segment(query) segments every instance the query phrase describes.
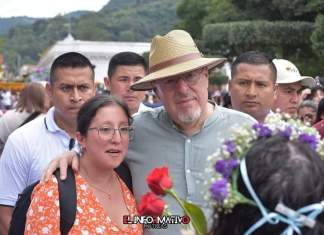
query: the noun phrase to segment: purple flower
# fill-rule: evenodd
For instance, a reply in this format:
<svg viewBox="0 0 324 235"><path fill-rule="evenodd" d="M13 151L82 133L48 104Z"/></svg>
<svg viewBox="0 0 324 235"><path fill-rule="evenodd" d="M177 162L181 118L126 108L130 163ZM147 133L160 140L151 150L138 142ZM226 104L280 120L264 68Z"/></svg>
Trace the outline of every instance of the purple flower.
<svg viewBox="0 0 324 235"><path fill-rule="evenodd" d="M238 166L238 162L237 159L232 158L228 160L220 160L216 162L214 167L216 172L220 173L224 178L229 178L231 176L233 169L234 169Z"/></svg>
<svg viewBox="0 0 324 235"><path fill-rule="evenodd" d="M279 131L279 135L285 138L289 139L292 133L292 128L290 127L285 128L287 129L281 130Z"/></svg>
<svg viewBox="0 0 324 235"><path fill-rule="evenodd" d="M213 183L212 184L210 187L210 191L214 200L221 203L226 199L229 193L228 191L227 180L222 178L222 179L219 180Z"/></svg>
<svg viewBox="0 0 324 235"><path fill-rule="evenodd" d="M256 129L257 133L257 134L259 138L262 137L270 137L272 133L271 129L270 129L265 125L261 123L257 123L252 126L255 131Z"/></svg>
<svg viewBox="0 0 324 235"><path fill-rule="evenodd" d="M318 142L318 141L315 135L308 134L306 133L301 133L303 134L299 135L298 140L299 141L303 143L305 143L309 145L313 150L317 150L316 149Z"/></svg>
<svg viewBox="0 0 324 235"><path fill-rule="evenodd" d="M228 140L223 143L226 145L226 149L230 154L234 154L235 152L235 145L233 141Z"/></svg>
<svg viewBox="0 0 324 235"><path fill-rule="evenodd" d="M38 67L36 70L36 73L42 73L44 69L42 67Z"/></svg>

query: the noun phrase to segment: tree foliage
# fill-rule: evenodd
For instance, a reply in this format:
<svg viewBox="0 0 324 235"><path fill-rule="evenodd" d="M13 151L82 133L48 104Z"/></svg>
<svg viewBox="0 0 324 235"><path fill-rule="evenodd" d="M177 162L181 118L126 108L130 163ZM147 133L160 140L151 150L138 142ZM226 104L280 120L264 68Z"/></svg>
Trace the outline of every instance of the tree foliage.
<svg viewBox="0 0 324 235"><path fill-rule="evenodd" d="M188 30L192 35L194 37L199 37L201 34L203 20L204 18L207 14L208 9L207 9L209 2L208 0L184 0L178 5L177 10L177 14L181 19L177 25L179 29L180 28Z"/></svg>
<svg viewBox="0 0 324 235"><path fill-rule="evenodd" d="M311 75L324 74L324 70L322 64L324 60L324 20L321 16L316 17L324 12L324 0L212 0L205 1L202 9L204 14L198 15L194 14L190 11L183 11L179 15L183 28L187 30L198 38L203 46L204 53L222 56L234 57L247 50L258 50L266 52L274 56L291 60L303 71ZM189 4L192 10L199 5L200 0L182 0L179 6ZM193 24L189 22L197 22L199 23Z"/></svg>
<svg viewBox="0 0 324 235"><path fill-rule="evenodd" d="M313 48L318 54L319 55L324 58L324 15L318 15L315 25L316 25L315 29L311 37Z"/></svg>
<svg viewBox="0 0 324 235"><path fill-rule="evenodd" d="M1 24L0 31L0 35L5 35L10 29L10 28L21 25L29 25L33 24L36 20L36 18L24 17L19 17L1 18L0 16L0 26Z"/></svg>
<svg viewBox="0 0 324 235"><path fill-rule="evenodd" d="M228 0L211 0L208 9L207 15L205 15L203 21L203 25L205 25L211 23L216 23L234 21L245 20L249 20L250 16L243 11L242 11L230 1Z"/></svg>
<svg viewBox="0 0 324 235"><path fill-rule="evenodd" d="M310 36L314 29L314 24L309 22L296 22L278 21L274 22L266 21L240 21L236 22L210 24L205 27L203 33L203 37L204 47L217 53L228 57L232 57L237 55L244 51L255 50L262 50L278 54L282 57L290 56L293 53L300 51L304 52L309 50Z"/></svg>
<svg viewBox="0 0 324 235"><path fill-rule="evenodd" d="M178 25L192 34L196 38L201 38L202 29L206 24L215 23L234 21L261 20L276 21L299 21L314 22L318 13L324 13L324 0L242 0L182 0L178 6L177 13L180 19Z"/></svg>
<svg viewBox="0 0 324 235"><path fill-rule="evenodd" d="M102 10L97 13L91 12L79 12L75 14L61 15L51 19L40 19L28 26L21 26L12 28L5 37L4 53L6 62L12 70L16 70L17 60L21 61L21 64L28 63L37 63L40 55L57 41L64 39L69 32L69 27L71 26L73 36L80 40L105 41L150 41L153 36L157 34L164 34L170 30L177 20L176 11L176 7L179 0L111 0Z"/></svg>
<svg viewBox="0 0 324 235"><path fill-rule="evenodd" d="M264 19L272 21L277 20L300 21L307 21L314 22L316 15L324 10L324 5L322 0L259 0L231 0L233 4L237 6L240 9L246 12L253 17L251 19Z"/></svg>

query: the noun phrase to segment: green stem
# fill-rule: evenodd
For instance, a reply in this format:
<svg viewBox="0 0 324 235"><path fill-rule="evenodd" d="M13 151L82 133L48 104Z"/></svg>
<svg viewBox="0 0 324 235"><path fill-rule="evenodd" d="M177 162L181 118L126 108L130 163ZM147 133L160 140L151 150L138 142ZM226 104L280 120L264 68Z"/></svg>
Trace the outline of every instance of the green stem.
<svg viewBox="0 0 324 235"><path fill-rule="evenodd" d="M166 189L165 192L172 196L180 205L185 213L185 214L189 216L191 220L190 221L192 224L197 234L198 235L204 235L206 234L202 234L197 228L196 221L193 220L192 217L189 212L185 207L181 199L182 198L179 198L175 191L172 189Z"/></svg>
<svg viewBox="0 0 324 235"><path fill-rule="evenodd" d="M235 170L234 171L232 175L232 182L234 191L237 191L237 182L238 174L238 170L237 169Z"/></svg>

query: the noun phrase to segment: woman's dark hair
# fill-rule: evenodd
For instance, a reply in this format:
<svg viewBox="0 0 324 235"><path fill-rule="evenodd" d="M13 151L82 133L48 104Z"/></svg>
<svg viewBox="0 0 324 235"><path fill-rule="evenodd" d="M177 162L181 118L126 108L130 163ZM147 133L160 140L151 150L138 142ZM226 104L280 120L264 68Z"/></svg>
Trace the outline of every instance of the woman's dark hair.
<svg viewBox="0 0 324 235"><path fill-rule="evenodd" d="M310 100L315 100L313 99L317 96L317 92L320 91L324 92L324 89L321 85L317 85L317 86L311 88L311 93L306 96L305 99Z"/></svg>
<svg viewBox="0 0 324 235"><path fill-rule="evenodd" d="M318 105L316 119L315 123L316 123L322 120L321 115L324 111L324 98L322 98L319 103Z"/></svg>
<svg viewBox="0 0 324 235"><path fill-rule="evenodd" d="M130 114L128 107L121 101L114 97L106 95L98 95L94 97L93 97L83 104L78 113L77 120L77 130L81 135L85 136L93 118L96 116L97 111L101 108L114 105L121 107L128 119L128 124L131 125L133 120Z"/></svg>
<svg viewBox="0 0 324 235"><path fill-rule="evenodd" d="M324 163L315 151L312 150L308 145L290 141L285 138L278 136L274 136L270 138L257 140L246 156L246 165L249 178L254 190L265 207L271 211L275 211L276 205L280 202L293 210L297 210L313 203L318 203L324 200L324 184L323 180L324 174ZM255 223L262 217L258 207L246 204L239 204L234 207L232 212L227 214L223 213L219 214L218 222L212 234L217 235L242 235ZM289 225L282 223L275 225L266 223L254 232L253 235L280 235ZM317 216L315 228L311 229L302 226L301 230L303 235L317 235L324 234L324 229L322 224L324 221L324 214ZM238 177L238 189L244 196L251 199L251 197L245 185L241 176Z"/></svg>

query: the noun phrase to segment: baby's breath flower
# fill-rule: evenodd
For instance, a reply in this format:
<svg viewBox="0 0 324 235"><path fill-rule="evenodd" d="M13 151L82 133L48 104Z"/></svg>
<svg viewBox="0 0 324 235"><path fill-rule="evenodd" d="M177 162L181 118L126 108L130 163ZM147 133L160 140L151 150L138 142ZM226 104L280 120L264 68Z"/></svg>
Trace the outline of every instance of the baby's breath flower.
<svg viewBox="0 0 324 235"><path fill-rule="evenodd" d="M204 183L208 189L204 197L219 211L230 212L235 205L239 203L245 203L250 200L247 199L237 191L236 184L237 177L240 160L245 157L246 152L250 149L253 143L260 138L270 138L271 136L278 135L291 141L297 141L308 145L320 155L320 157L324 159L324 141L321 141L319 133L314 128L306 126L299 120L294 120L288 117L283 116L278 113L268 114L264 124L259 123L255 124L251 127L246 126L235 129L232 133L232 137L224 141L222 147L213 154L208 157L208 167L206 171L210 176Z"/></svg>

